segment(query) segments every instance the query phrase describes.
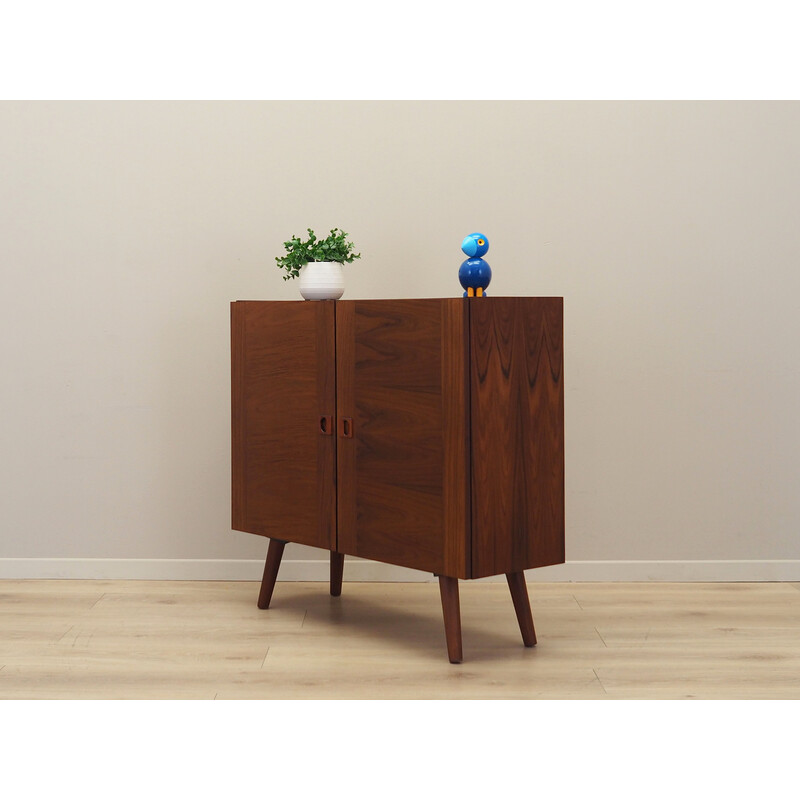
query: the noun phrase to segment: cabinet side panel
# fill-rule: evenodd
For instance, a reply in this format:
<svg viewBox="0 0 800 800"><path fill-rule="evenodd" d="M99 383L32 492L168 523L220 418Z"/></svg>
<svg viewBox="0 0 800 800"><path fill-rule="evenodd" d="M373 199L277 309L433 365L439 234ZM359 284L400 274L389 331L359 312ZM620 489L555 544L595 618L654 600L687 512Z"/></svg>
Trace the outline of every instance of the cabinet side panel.
<svg viewBox="0 0 800 800"><path fill-rule="evenodd" d="M320 417L335 415L334 356L334 311L332 302L252 302L236 302L232 309L232 372L233 378L232 421L233 527L238 530L318 547L331 548L335 535L335 436L320 433Z"/></svg>
<svg viewBox="0 0 800 800"><path fill-rule="evenodd" d="M231 327L231 450L232 529L242 531L246 515L244 485L244 461L243 448L245 433L243 407L243 373L245 342L244 312L241 305L232 301L230 309Z"/></svg>
<svg viewBox="0 0 800 800"><path fill-rule="evenodd" d="M483 298L470 301L472 469L473 577L482 577L564 562L564 467L563 300L559 298Z"/></svg>

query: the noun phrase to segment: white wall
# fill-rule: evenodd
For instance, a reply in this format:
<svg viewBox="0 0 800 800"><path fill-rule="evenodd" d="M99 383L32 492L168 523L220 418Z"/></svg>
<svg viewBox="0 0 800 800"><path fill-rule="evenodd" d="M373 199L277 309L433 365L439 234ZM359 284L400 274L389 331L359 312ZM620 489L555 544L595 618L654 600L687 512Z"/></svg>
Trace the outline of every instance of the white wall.
<svg viewBox="0 0 800 800"><path fill-rule="evenodd" d="M800 225L800 104L764 102L220 102L0 103L0 399L0 576L257 577L265 540L229 529L229 300L297 298L297 283L283 282L273 260L288 235L338 226L348 230L364 258L347 268L347 298L459 296L460 239L475 229L489 235L494 295L564 295L565 301L567 556L573 571L529 573L582 578L627 577L800 578ZM310 576L324 552L290 546L282 577ZM396 576L362 565L363 576Z"/></svg>

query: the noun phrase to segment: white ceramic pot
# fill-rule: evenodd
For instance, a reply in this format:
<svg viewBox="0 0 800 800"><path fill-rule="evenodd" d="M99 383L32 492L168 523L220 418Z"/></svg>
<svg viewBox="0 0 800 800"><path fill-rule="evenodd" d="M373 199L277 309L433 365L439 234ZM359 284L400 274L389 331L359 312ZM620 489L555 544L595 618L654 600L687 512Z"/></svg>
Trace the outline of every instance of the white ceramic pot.
<svg viewBox="0 0 800 800"><path fill-rule="evenodd" d="M310 262L300 269L299 278L299 287L301 295L307 300L323 300L340 298L344 292L344 278L341 262Z"/></svg>

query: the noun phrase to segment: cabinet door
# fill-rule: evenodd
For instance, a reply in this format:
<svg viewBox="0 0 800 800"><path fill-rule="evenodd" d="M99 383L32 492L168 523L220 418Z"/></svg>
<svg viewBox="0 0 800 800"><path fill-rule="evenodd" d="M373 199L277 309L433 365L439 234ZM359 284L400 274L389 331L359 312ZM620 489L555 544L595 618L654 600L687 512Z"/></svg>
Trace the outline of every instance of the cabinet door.
<svg viewBox="0 0 800 800"><path fill-rule="evenodd" d="M231 303L232 385L232 525L234 529L313 546L333 549L335 542L335 334L333 301L307 302L271 302L247 301Z"/></svg>
<svg viewBox="0 0 800 800"><path fill-rule="evenodd" d="M469 577L468 444L468 369L466 304L460 299L423 299L337 302L337 407L339 418L338 446L338 550L348 554L455 577Z"/></svg>

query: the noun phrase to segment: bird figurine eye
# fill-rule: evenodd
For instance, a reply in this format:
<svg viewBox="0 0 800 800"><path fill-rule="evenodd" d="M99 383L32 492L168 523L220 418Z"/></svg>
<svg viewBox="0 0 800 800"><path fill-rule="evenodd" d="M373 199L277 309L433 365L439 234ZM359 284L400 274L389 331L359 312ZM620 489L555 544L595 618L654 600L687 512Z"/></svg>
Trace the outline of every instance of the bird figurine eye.
<svg viewBox="0 0 800 800"><path fill-rule="evenodd" d="M478 245L481 246L484 244L484 240L482 239L478 239L477 242Z"/></svg>

